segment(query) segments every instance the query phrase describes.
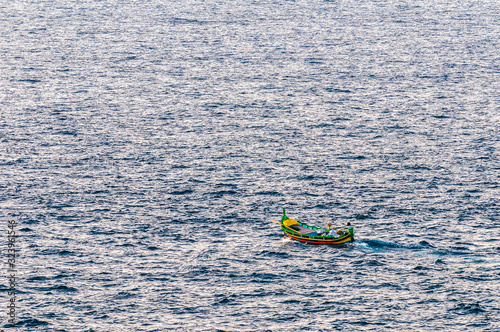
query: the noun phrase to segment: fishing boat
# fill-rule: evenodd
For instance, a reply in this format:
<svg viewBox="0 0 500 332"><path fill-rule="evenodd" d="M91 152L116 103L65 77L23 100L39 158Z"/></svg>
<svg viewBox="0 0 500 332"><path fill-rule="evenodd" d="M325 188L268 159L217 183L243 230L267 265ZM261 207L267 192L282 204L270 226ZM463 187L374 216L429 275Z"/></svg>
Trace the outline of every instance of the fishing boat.
<svg viewBox="0 0 500 332"><path fill-rule="evenodd" d="M283 211L283 215L280 224L285 236L300 242L312 244L321 244L334 245L343 244L354 241L354 230L352 226L344 228L328 230L323 228L308 225L299 221L287 217L284 208Z"/></svg>

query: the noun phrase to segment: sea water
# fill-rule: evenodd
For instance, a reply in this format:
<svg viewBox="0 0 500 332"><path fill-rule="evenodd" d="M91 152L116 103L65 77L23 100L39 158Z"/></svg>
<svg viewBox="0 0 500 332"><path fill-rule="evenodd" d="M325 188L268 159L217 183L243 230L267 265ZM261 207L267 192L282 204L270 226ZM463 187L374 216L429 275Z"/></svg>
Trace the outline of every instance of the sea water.
<svg viewBox="0 0 500 332"><path fill-rule="evenodd" d="M246 1L193 0L93 1L4 1L0 5L0 221L3 225L4 279L0 286L2 329L26 331L500 331L499 153L500 83L500 7L497 1L416 0ZM310 246L284 239L280 227L269 219L280 219L284 207L289 217L317 226L355 224L356 242L344 247ZM16 221L16 324L8 323L7 234L9 220Z"/></svg>

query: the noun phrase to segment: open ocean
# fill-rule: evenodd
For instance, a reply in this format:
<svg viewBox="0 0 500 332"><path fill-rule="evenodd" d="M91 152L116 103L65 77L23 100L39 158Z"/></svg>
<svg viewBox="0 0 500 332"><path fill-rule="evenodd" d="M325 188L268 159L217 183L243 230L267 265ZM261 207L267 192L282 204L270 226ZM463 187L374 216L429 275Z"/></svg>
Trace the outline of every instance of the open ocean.
<svg viewBox="0 0 500 332"><path fill-rule="evenodd" d="M0 331L500 331L500 2L496 0L358 0L303 1L135 0L21 0L0 2L0 214L3 267L0 304ZM354 223L357 242L344 247L311 246L285 240L279 226L269 220L280 219L284 207L288 216L319 227L329 221L338 226ZM17 235L15 324L9 323L9 288L7 258L7 221L15 219Z"/></svg>

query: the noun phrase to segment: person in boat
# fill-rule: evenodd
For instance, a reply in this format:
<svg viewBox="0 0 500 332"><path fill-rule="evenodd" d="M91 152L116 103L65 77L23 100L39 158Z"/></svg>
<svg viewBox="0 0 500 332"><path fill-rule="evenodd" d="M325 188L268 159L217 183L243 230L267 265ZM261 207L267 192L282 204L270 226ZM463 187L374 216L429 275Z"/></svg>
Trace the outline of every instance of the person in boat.
<svg viewBox="0 0 500 332"><path fill-rule="evenodd" d="M353 227L350 222L347 222L347 229L350 235L353 236L354 236L354 231Z"/></svg>
<svg viewBox="0 0 500 332"><path fill-rule="evenodd" d="M327 231L326 235L331 236L335 236L337 235L336 230L333 226L332 228L332 223L330 222L327 224L328 226L326 230Z"/></svg>
<svg viewBox="0 0 500 332"><path fill-rule="evenodd" d="M323 229L320 229L316 231L317 235L322 236L326 235L328 231L327 230L322 228Z"/></svg>
<svg viewBox="0 0 500 332"><path fill-rule="evenodd" d="M327 234L329 236L338 237L338 235L335 229L330 230Z"/></svg>

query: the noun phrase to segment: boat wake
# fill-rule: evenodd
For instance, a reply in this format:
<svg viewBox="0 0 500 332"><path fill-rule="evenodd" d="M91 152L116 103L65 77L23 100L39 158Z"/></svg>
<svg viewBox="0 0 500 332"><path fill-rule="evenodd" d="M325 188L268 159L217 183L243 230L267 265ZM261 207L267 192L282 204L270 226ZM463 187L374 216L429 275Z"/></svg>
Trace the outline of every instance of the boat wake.
<svg viewBox="0 0 500 332"><path fill-rule="evenodd" d="M422 241L418 244L402 244L380 240L357 240L353 245L363 249L369 249L377 251L387 249L422 249L433 248L430 244L425 241Z"/></svg>

